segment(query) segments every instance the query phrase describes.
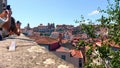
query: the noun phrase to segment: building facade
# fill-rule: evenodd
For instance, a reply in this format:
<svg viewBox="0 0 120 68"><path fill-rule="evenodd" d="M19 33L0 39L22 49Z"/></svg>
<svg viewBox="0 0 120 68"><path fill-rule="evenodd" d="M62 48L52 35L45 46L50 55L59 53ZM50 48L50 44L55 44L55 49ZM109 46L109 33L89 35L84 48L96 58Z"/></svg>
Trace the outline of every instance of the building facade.
<svg viewBox="0 0 120 68"><path fill-rule="evenodd" d="M81 51L79 50L70 50L67 48L61 46L61 48L60 46L57 50L56 48L56 51L52 51L52 53L53 53L60 58L68 62L73 64L74 66L74 68L83 68L84 63L83 62L83 56Z"/></svg>

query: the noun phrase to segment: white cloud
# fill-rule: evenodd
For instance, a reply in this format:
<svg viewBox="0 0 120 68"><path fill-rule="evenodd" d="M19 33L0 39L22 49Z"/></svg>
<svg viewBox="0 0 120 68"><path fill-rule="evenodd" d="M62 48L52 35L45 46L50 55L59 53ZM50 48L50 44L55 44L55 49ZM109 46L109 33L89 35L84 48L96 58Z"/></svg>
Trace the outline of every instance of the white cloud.
<svg viewBox="0 0 120 68"><path fill-rule="evenodd" d="M100 12L97 10L96 10L92 11L92 12L88 14L90 16L98 14Z"/></svg>

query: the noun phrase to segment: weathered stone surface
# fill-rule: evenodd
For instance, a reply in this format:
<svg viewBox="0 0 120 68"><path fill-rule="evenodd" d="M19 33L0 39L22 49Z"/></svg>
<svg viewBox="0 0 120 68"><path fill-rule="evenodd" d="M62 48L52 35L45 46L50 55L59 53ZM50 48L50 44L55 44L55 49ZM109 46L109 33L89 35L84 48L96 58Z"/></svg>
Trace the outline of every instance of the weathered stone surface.
<svg viewBox="0 0 120 68"><path fill-rule="evenodd" d="M50 52L46 49L45 48L38 45L32 40L28 38L23 35L19 36L21 37L16 37L13 39L14 38L10 39L6 39L2 41L0 41L0 68L74 68L74 66L73 65L66 62L62 60L56 56L52 53ZM11 52L7 49L10 45L12 40L15 40L16 42L16 50Z"/></svg>

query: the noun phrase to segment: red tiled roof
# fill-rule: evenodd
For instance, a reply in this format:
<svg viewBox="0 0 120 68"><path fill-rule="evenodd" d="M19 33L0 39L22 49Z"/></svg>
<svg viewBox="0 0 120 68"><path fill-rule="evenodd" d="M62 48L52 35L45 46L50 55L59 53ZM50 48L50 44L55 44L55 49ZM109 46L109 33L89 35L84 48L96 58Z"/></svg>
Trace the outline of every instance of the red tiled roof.
<svg viewBox="0 0 120 68"><path fill-rule="evenodd" d="M120 47L117 43L116 45L115 42L110 42L109 45L116 48L120 48ZM101 47L101 43L102 44L99 40L99 42L96 42L96 45L100 47Z"/></svg>
<svg viewBox="0 0 120 68"><path fill-rule="evenodd" d="M116 42L110 42L109 44L113 47L120 48L120 45L116 44L114 43Z"/></svg>
<svg viewBox="0 0 120 68"><path fill-rule="evenodd" d="M81 51L79 50L71 50L71 55L76 58L83 58L83 55Z"/></svg>
<svg viewBox="0 0 120 68"><path fill-rule="evenodd" d="M100 47L101 47L101 42L96 42L96 45Z"/></svg>
<svg viewBox="0 0 120 68"><path fill-rule="evenodd" d="M70 52L70 50L66 48L61 46L62 47L60 47L57 49L55 50L58 52Z"/></svg>
<svg viewBox="0 0 120 68"><path fill-rule="evenodd" d="M117 45L112 45L111 43L111 46L116 48L120 48L120 46L116 44Z"/></svg>
<svg viewBox="0 0 120 68"><path fill-rule="evenodd" d="M39 44L51 44L57 42L59 41L56 39L54 39L49 37L43 36L29 36L29 38L35 39L35 41Z"/></svg>
<svg viewBox="0 0 120 68"><path fill-rule="evenodd" d="M65 44L63 43L67 43L70 42L66 39L62 39L62 43Z"/></svg>
<svg viewBox="0 0 120 68"><path fill-rule="evenodd" d="M79 50L70 50L66 48L61 46L62 47L60 47L57 49L55 50L58 52L64 52L69 53L73 56L71 57L79 58L83 58L83 55L81 51Z"/></svg>
<svg viewBox="0 0 120 68"><path fill-rule="evenodd" d="M80 41L78 40L72 40L72 43L78 43Z"/></svg>

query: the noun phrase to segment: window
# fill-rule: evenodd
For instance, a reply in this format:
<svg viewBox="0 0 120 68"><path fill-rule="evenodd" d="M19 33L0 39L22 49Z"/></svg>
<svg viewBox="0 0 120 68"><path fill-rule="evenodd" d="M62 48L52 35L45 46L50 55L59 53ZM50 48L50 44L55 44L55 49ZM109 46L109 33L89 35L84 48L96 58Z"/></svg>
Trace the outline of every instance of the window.
<svg viewBox="0 0 120 68"><path fill-rule="evenodd" d="M61 55L61 59L66 60L66 56L65 55Z"/></svg>

